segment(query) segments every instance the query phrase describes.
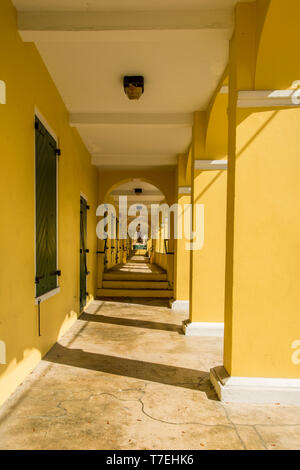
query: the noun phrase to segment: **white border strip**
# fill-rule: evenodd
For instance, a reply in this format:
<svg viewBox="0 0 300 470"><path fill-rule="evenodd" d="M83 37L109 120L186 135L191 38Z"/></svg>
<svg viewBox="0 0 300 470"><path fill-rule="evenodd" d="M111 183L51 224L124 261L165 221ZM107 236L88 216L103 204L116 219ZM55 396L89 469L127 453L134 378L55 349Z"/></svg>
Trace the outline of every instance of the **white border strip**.
<svg viewBox="0 0 300 470"><path fill-rule="evenodd" d="M271 107L286 106L291 107L300 106L300 89L290 89L288 90L261 90L243 91L239 91L238 93L237 108L250 108Z"/></svg>
<svg viewBox="0 0 300 470"><path fill-rule="evenodd" d="M191 187L189 186L185 186L187 187L180 186L182 187L178 187L178 194L191 194Z"/></svg>
<svg viewBox="0 0 300 470"><path fill-rule="evenodd" d="M260 404L267 403L272 404L276 403L285 404L300 405L300 379L278 378L240 377L230 377L223 366L219 366L210 370L210 379L220 400L224 402L241 403L253 403Z"/></svg>
<svg viewBox="0 0 300 470"><path fill-rule="evenodd" d="M228 161L226 160L195 160L194 165L194 169L197 170L227 170L228 166Z"/></svg>
<svg viewBox="0 0 300 470"><path fill-rule="evenodd" d="M228 94L229 92L229 86L227 85L223 85L220 89L219 94Z"/></svg>
<svg viewBox="0 0 300 470"><path fill-rule="evenodd" d="M193 322L189 323L185 323L183 326L183 329L186 336L212 336L223 337L224 335L224 323L220 322Z"/></svg>
<svg viewBox="0 0 300 470"><path fill-rule="evenodd" d="M0 80L0 104L6 104L6 85L4 81Z"/></svg>

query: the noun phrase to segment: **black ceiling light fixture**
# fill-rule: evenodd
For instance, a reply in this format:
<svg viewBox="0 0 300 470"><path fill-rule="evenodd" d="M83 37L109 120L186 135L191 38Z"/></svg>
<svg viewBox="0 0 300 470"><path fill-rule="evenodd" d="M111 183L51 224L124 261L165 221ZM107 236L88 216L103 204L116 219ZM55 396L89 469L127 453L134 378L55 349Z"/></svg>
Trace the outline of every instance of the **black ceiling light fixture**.
<svg viewBox="0 0 300 470"><path fill-rule="evenodd" d="M127 96L130 100L137 100L141 97L144 92L144 77L142 76L124 76L123 81L124 90Z"/></svg>

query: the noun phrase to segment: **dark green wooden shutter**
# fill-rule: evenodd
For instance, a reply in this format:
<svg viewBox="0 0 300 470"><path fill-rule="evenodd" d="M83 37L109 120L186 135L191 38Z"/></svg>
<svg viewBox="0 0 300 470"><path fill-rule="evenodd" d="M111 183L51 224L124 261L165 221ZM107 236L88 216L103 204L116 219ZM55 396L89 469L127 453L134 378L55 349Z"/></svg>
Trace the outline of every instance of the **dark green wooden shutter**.
<svg viewBox="0 0 300 470"><path fill-rule="evenodd" d="M57 287L57 278L55 274L57 267L57 250L56 227L57 222L56 193L57 158L56 153L56 142L40 121L36 117L35 124L36 178L36 295L37 297L50 291Z"/></svg>
<svg viewBox="0 0 300 470"><path fill-rule="evenodd" d="M87 265L86 257L87 235L87 204L86 200L82 197L80 197L80 309L81 311L86 304L86 287Z"/></svg>

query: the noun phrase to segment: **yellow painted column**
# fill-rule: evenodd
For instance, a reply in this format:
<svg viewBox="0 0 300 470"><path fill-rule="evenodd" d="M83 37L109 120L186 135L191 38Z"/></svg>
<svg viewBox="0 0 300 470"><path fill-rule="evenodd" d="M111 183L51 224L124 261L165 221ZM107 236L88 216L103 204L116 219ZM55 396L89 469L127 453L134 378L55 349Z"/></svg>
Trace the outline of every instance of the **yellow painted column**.
<svg viewBox="0 0 300 470"><path fill-rule="evenodd" d="M188 155L179 155L178 158L177 173L176 177L177 181L177 201L176 201L180 208L178 216L177 225L178 238L174 240L175 255L174 256L174 301L172 304L172 310L181 311L189 312L190 270L190 253L186 246L187 241L184 235L184 214L185 206L191 203L191 189L190 182L187 181L186 174L188 159Z"/></svg>
<svg viewBox="0 0 300 470"><path fill-rule="evenodd" d="M202 113L195 113L193 133L192 160L192 194L191 198L193 207L193 232L200 232L200 222L196 223L196 218L200 216L199 207L204 211L203 241L202 245L197 244L190 252L190 318L185 330L186 335L213 336L222 336L224 325L224 294L225 272L225 244L226 222L226 170L214 170L196 169L198 161L212 160L214 156L206 155L205 142L207 127L206 116Z"/></svg>
<svg viewBox="0 0 300 470"><path fill-rule="evenodd" d="M224 367L216 368L211 371L211 379L220 398L225 401L268 403L300 403L300 233L299 216L300 212L299 159L300 107L281 108L269 106L259 108L251 107L241 108L237 99L241 99L241 90L253 90L255 45L254 35L257 18L254 4L242 4L237 9L235 36L230 47L229 118L229 149L226 266Z"/></svg>

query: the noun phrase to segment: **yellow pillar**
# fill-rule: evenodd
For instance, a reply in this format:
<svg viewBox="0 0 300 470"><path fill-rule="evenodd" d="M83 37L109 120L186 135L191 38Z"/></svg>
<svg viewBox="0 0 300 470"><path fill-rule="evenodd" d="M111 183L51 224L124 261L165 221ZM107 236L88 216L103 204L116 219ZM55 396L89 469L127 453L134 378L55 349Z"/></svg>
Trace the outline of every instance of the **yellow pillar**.
<svg viewBox="0 0 300 470"><path fill-rule="evenodd" d="M225 272L225 244L226 222L226 170L222 169L213 170L209 169L203 169L206 160L214 160L215 155L206 155L206 145L207 119L205 113L195 113L193 131L192 160L192 194L191 198L193 207L193 231L198 231L196 222L197 212L197 206L202 205L204 213L204 224L203 231L204 237L202 246L197 246L190 251L190 317L185 329L186 335L205 336L223 336L224 320L224 294ZM197 170L198 166L203 168Z"/></svg>
<svg viewBox="0 0 300 470"><path fill-rule="evenodd" d="M174 256L174 300L172 304L172 310L188 312L189 310L189 293L190 287L189 283L190 269L190 252L186 248L186 243L189 241L185 239L184 232L184 213L185 205L191 204L191 190L190 181L187 181L187 173L188 155L179 155L176 176L176 183L177 190L176 201L180 208L178 216L177 225L178 236L181 237L174 240L175 255Z"/></svg>
<svg viewBox="0 0 300 470"><path fill-rule="evenodd" d="M240 4L236 11L236 24L235 35L230 46L229 119L229 149L226 266L224 367L218 367L211 370L211 379L220 398L225 401L267 403L300 403L300 242L300 198L299 179L300 163L299 156L300 108L285 109L272 106L261 108L240 108L241 90L253 90L255 71L255 33L257 21L255 4Z"/></svg>

